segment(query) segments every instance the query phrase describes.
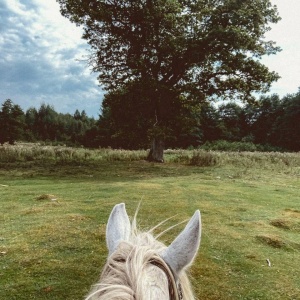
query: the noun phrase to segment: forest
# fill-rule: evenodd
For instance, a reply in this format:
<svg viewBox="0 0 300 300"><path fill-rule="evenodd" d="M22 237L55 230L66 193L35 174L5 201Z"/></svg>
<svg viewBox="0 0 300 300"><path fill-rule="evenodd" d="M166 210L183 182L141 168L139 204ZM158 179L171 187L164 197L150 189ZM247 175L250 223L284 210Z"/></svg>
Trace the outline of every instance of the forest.
<svg viewBox="0 0 300 300"><path fill-rule="evenodd" d="M165 136L165 148L182 148L183 149L203 147L208 149L227 150L228 145L249 145L243 150L278 151L300 151L300 89L297 93L287 95L281 98L276 94L269 96L263 96L251 103L241 104L234 102L210 103L204 101L187 114L185 110L182 114L177 113L172 121L172 125ZM54 107L48 104L43 104L38 108L32 107L24 111L9 98L3 102L0 111L0 143L2 144L6 142L12 144L16 141L37 142L43 142L54 145L63 144L70 146L82 146L91 148L108 147L119 149L150 149L150 140L152 125L144 116L142 110L148 109L144 102L139 108L137 97L130 97L120 105L120 103L126 95L107 94L103 101L100 114L97 120L88 116L84 111L80 112L76 110L74 114L63 114L56 111Z"/></svg>

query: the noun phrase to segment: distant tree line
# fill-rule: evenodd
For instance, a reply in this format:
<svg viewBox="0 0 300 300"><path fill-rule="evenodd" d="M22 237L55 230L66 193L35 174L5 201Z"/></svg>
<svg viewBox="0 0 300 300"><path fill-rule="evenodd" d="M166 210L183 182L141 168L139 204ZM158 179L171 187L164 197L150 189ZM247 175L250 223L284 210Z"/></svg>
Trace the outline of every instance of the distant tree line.
<svg viewBox="0 0 300 300"><path fill-rule="evenodd" d="M18 140L31 142L42 141L56 143L54 142L60 143L59 142L71 145L80 145L85 144L85 141L96 122L93 118L88 117L84 110L80 113L77 109L74 114L75 115L58 113L53 107L47 104L42 104L39 109L34 108L30 108L25 112L21 109L19 105L14 104L9 98L2 104L2 108L0 111L0 143L7 142L11 144Z"/></svg>
<svg viewBox="0 0 300 300"><path fill-rule="evenodd" d="M176 111L173 119L169 120L169 129L165 131L165 138L166 147L173 148L179 148L198 147L204 144L220 140L231 142L244 142L265 145L290 151L300 151L300 91L295 94L291 94L281 98L275 94L271 96L263 96L258 100L241 106L235 102L229 102L218 105L203 101L196 101L201 104L190 103L186 106L186 101L177 101L171 108ZM150 110L144 98L141 103L140 98L145 96L128 90L112 92L106 95L102 104L102 113L97 123L98 127L98 141L100 145L107 147L131 149L149 148L150 140L153 128L153 119L145 117ZM148 131L148 136L143 133Z"/></svg>
<svg viewBox="0 0 300 300"><path fill-rule="evenodd" d="M70 145L82 145L88 147L107 147L129 149L145 149L149 148L153 125L145 116L149 108L144 98L142 102L138 100L144 96L135 91L125 90L127 91L117 91L106 94L102 106L102 112L98 120L88 117L84 111L80 112L77 109L74 115L57 113L53 107L43 103L39 109L30 108L25 112L9 99L3 103L0 112L0 143L8 142L13 143L18 140L35 142L40 141L62 143ZM166 147L173 148L179 148L198 147L204 144L220 140L231 142L246 142L271 146L291 151L300 151L300 89L299 92L281 98L277 95L265 96L250 104L240 105L235 102L231 102L215 105L203 101L200 105L193 105L193 109L187 108L178 101L175 108L174 118L170 120L171 129L165 130Z"/></svg>

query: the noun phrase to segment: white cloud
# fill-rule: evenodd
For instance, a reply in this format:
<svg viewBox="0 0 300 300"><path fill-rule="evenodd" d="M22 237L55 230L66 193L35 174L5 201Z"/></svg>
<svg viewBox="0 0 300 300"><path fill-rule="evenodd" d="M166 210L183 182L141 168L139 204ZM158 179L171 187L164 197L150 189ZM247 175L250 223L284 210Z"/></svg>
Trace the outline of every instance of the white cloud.
<svg viewBox="0 0 300 300"><path fill-rule="evenodd" d="M19 15L26 15L26 7L17 0L4 0L5 4L6 2L7 7L10 11L15 13Z"/></svg>
<svg viewBox="0 0 300 300"><path fill-rule="evenodd" d="M58 3L54 0L1 0L0 6L0 103L10 97L14 103L19 104L24 110L31 106L38 107L43 102L54 105L56 110L62 112L71 112L77 109L81 110L85 109L88 114L97 116L103 94L96 81L97 74L92 74L83 59L87 52L88 47L86 42L81 38L82 30L60 15ZM278 72L282 77L278 82L273 84L271 93L278 93L282 96L288 93L296 93L300 84L300 52L299 37L300 19L298 15L300 8L300 0L270 0L278 6L279 12L283 19L267 34L267 38L276 41L284 50L276 55L264 58L263 62L268 65L270 69Z"/></svg>
<svg viewBox="0 0 300 300"><path fill-rule="evenodd" d="M300 41L299 37L300 21L299 15L300 9L300 0L289 0L288 2L285 0L271 0L272 4L276 5L282 20L272 26L272 30L266 34L266 38L272 40L276 41L278 46L279 46L283 49L280 53L264 58L263 62L272 70L277 72L281 77L272 87L271 93L278 93L281 97L289 93L296 93L300 84Z"/></svg>
<svg viewBox="0 0 300 300"><path fill-rule="evenodd" d="M83 57L87 55L87 46L85 41L81 39L82 30L60 15L58 3L54 0L43 1L37 0L25 1L21 3L17 0L4 0L4 4L0 4L0 51L1 55L0 62L0 101L10 98L24 109L31 106L38 107L43 102L52 104L57 111L68 112L85 109L88 114L97 116L100 108L102 93L96 82L97 74L92 74L85 62L81 61Z"/></svg>

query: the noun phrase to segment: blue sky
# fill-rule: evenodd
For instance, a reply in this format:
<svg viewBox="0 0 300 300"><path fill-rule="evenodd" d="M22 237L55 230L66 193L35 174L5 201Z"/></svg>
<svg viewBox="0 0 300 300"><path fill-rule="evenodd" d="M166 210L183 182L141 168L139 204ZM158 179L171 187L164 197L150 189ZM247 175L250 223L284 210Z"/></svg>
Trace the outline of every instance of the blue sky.
<svg viewBox="0 0 300 300"><path fill-rule="evenodd" d="M16 104L20 105L23 110L33 106L37 108L43 103L52 104L57 112L72 113L77 109L86 111L89 116L98 117L103 93L97 82L97 74L91 72L85 61L89 49L86 41L81 39L82 31L68 20L60 15L59 6L55 0L0 0L0 104L9 98ZM282 78L278 82L273 84L271 93L277 93L281 96L297 92L300 85L300 19L298 15L300 10L300 0L272 0L272 3L278 6L282 21L275 25L266 37L276 41L284 50L275 56L266 57L262 60L270 69L278 72Z"/></svg>
<svg viewBox="0 0 300 300"><path fill-rule="evenodd" d="M9 98L15 103L26 109L32 106L38 108L43 102L53 105L57 112L72 113L77 109L84 110L89 114L98 117L103 93L97 82L97 74L91 72L84 60L88 53L88 47L85 40L81 39L81 30L59 14L59 5L53 0L0 0L0 103Z"/></svg>

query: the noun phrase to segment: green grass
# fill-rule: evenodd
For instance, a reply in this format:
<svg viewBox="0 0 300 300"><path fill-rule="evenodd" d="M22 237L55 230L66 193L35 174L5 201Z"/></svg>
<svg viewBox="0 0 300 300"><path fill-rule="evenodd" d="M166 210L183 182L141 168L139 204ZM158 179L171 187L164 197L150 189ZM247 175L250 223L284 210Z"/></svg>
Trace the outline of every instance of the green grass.
<svg viewBox="0 0 300 300"><path fill-rule="evenodd" d="M186 156L193 157L193 152L181 153L168 151L165 164L153 164L142 161L110 160L64 161L50 160L45 162L33 160L2 163L0 171L0 299L82 299L98 277L107 255L105 243L105 224L112 208L116 203L125 202L129 214L133 215L141 200L141 207L138 219L141 227L146 229L171 216L176 215L163 229L190 217L197 208L201 210L203 227L200 251L191 270L192 279L196 296L200 299L273 299L300 299L300 206L299 199L300 181L299 154L291 158L270 154L216 154L219 162L212 167L189 166ZM163 242L170 243L183 226L163 236ZM272 263L268 267L267 259Z"/></svg>

